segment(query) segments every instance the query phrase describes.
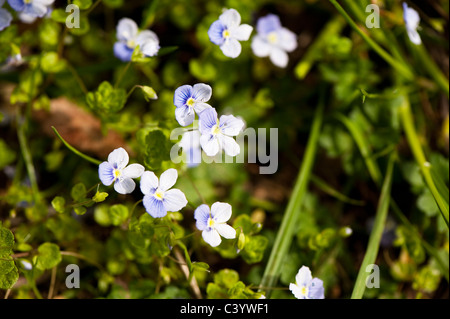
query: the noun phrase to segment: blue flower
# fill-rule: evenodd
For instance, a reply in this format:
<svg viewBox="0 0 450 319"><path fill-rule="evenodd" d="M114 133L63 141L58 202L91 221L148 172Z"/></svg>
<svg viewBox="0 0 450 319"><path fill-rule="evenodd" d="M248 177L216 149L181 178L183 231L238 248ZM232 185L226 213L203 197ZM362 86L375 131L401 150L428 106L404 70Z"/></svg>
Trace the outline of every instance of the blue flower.
<svg viewBox="0 0 450 319"><path fill-rule="evenodd" d="M403 18L405 23L408 36L411 42L417 45L419 45L422 43L421 38L417 30L419 26L420 18L419 14L413 9L408 7L407 3L403 3Z"/></svg>
<svg viewBox="0 0 450 319"><path fill-rule="evenodd" d="M160 48L159 44L159 40L157 36L153 31L147 30L139 31L137 24L132 20L128 18L122 18L119 22L116 28L117 36L117 41L114 45L114 53L117 58L124 62L131 61L132 54L135 48L139 45L139 50L146 56L156 56Z"/></svg>
<svg viewBox="0 0 450 319"><path fill-rule="evenodd" d="M236 236L236 230L227 224L226 223L230 218L232 214L232 208L230 204L219 202L217 202L212 205L210 210L209 206L205 204L201 205L195 210L194 215L196 222L196 227L202 232L202 236L206 243L214 247L218 246L222 240L220 236L229 239L234 239Z"/></svg>
<svg viewBox="0 0 450 319"><path fill-rule="evenodd" d="M47 13L49 5L53 4L54 0L8 0L9 5L17 12L21 12L32 17L43 17Z"/></svg>
<svg viewBox="0 0 450 319"><path fill-rule="evenodd" d="M183 148L183 151L186 157L186 162L188 167L194 167L198 166L201 162L201 154L200 137L200 133L197 129L193 131L188 131L184 133L179 144L180 147Z"/></svg>
<svg viewBox="0 0 450 319"><path fill-rule="evenodd" d="M202 148L208 156L214 156L223 149L228 156L237 156L240 152L240 147L232 137L233 136L237 136L242 130L245 124L242 120L231 115L222 115L219 120L215 108L209 108L200 113L199 128L201 134L200 143Z"/></svg>
<svg viewBox="0 0 450 319"><path fill-rule="evenodd" d="M0 0L0 31L1 31L10 25L10 24L12 20L12 16L8 10L1 8L5 2L5 0Z"/></svg>
<svg viewBox="0 0 450 319"><path fill-rule="evenodd" d="M108 160L99 165L99 177L102 183L107 186L111 185L114 181L114 189L121 194L127 194L132 192L135 188L135 182L131 179L140 177L144 172L145 168L139 164L132 164L127 166L129 159L128 153L122 148L118 148L109 154Z"/></svg>
<svg viewBox="0 0 450 319"><path fill-rule="evenodd" d="M295 278L295 284L290 282L289 289L294 295L298 299L324 299L324 292L323 281L317 278L313 278L310 269L306 266L302 266L299 270Z"/></svg>
<svg viewBox="0 0 450 319"><path fill-rule="evenodd" d="M193 85L193 87L189 85L184 85L179 87L175 90L173 103L176 107L175 111L175 115L178 122L181 126L185 126L190 125L194 121L195 115L194 111L198 114L204 110L212 107L206 103L211 98L212 92L212 88L208 85L201 83Z"/></svg>
<svg viewBox="0 0 450 319"><path fill-rule="evenodd" d="M288 62L288 54L285 52L291 52L297 48L297 38L296 34L286 28L282 27L279 17L273 14L269 14L258 19L256 27L258 34L252 38L252 42L251 46L254 54L259 57L265 57L269 56L273 64L283 68L287 66Z"/></svg>
<svg viewBox="0 0 450 319"><path fill-rule="evenodd" d="M240 24L241 20L240 14L234 9L228 9L220 15L219 20L213 22L208 31L209 38L212 43L219 45L224 55L233 58L237 58L240 54L242 49L239 41L246 41L248 40L253 29L254 28L247 24Z"/></svg>
<svg viewBox="0 0 450 319"><path fill-rule="evenodd" d="M178 175L176 169L169 169L162 173L159 180L153 172L145 171L141 177L140 188L143 194L144 194L143 203L146 210L153 218L160 218L166 216L167 212L175 212L180 210L187 205L188 202L183 192L178 189L170 189L176 182Z"/></svg>

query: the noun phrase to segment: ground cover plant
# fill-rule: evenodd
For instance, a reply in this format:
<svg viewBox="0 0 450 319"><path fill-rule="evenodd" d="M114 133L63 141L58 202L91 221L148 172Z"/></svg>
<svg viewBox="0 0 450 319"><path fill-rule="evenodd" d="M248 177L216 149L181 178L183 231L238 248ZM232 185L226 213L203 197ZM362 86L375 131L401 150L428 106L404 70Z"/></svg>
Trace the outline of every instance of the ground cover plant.
<svg viewBox="0 0 450 319"><path fill-rule="evenodd" d="M348 0L231 0L215 1L153 0L149 1L97 0L0 0L0 297L11 299L93 298L212 299L362 299L441 299L448 298L449 262L449 90L448 1Z"/></svg>

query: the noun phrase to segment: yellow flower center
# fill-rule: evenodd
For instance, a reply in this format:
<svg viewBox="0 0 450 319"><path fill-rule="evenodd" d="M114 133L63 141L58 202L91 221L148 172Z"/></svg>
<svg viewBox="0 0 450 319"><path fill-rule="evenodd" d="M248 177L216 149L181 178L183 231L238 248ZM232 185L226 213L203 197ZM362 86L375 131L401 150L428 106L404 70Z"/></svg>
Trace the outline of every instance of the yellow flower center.
<svg viewBox="0 0 450 319"><path fill-rule="evenodd" d="M136 44L136 42L132 39L130 40L128 40L127 43L127 47L131 49L135 48Z"/></svg>
<svg viewBox="0 0 450 319"><path fill-rule="evenodd" d="M272 32L268 34L267 38L269 42L269 43L274 44L276 44L278 41L278 37L276 33L277 32Z"/></svg>
<svg viewBox="0 0 450 319"><path fill-rule="evenodd" d="M191 96L187 101L186 103L188 105L186 106L193 107L194 103L195 105L195 101Z"/></svg>
<svg viewBox="0 0 450 319"><path fill-rule="evenodd" d="M31 3L33 1L31 0L24 0L24 3L27 4Z"/></svg>
<svg viewBox="0 0 450 319"><path fill-rule="evenodd" d="M212 227L210 228L214 227L215 223L215 222L212 218L208 218L208 222L207 223L208 227Z"/></svg>
<svg viewBox="0 0 450 319"><path fill-rule="evenodd" d="M306 296L308 291L307 288L308 287L303 286L301 289L301 294L305 296Z"/></svg>
<svg viewBox="0 0 450 319"><path fill-rule="evenodd" d="M159 200L163 200L164 196L164 192L159 190L158 190L154 193L154 197Z"/></svg>
<svg viewBox="0 0 450 319"><path fill-rule="evenodd" d="M228 29L225 29L222 34L223 38L229 38L230 37L230 33Z"/></svg>
<svg viewBox="0 0 450 319"><path fill-rule="evenodd" d="M116 179L120 177L121 173L122 172L118 169L114 169L113 173L114 177L114 179Z"/></svg>

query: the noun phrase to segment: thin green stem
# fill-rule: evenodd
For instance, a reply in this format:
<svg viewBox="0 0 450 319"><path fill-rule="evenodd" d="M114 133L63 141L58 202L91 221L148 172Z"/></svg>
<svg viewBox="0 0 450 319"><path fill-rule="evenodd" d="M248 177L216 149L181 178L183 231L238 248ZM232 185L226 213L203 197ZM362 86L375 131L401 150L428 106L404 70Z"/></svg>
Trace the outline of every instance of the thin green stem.
<svg viewBox="0 0 450 319"><path fill-rule="evenodd" d="M324 102L322 100L316 110L309 139L307 145L304 158L290 199L278 232L267 264L263 276L260 286L270 288L276 285L281 270L281 266L284 261L298 226L298 218L303 200L309 181L314 162L319 137L323 119ZM271 291L267 290L267 297L270 296ZM324 99L324 94L320 97Z"/></svg>
<svg viewBox="0 0 450 319"><path fill-rule="evenodd" d="M129 68L132 62L131 61L127 63L119 77L116 82L114 86L114 88L118 88L119 85L121 81L125 75Z"/></svg>
<svg viewBox="0 0 450 319"><path fill-rule="evenodd" d="M392 182L393 170L396 154L394 151L390 156L384 181L382 186L381 195L379 200L375 219L366 252L357 277L351 298L352 299L362 299L366 286L367 272L367 267L372 264L375 264L376 258L378 254L380 242L382 237L385 223L387 216L390 203L390 194Z"/></svg>
<svg viewBox="0 0 450 319"><path fill-rule="evenodd" d="M67 142L65 141L59 133L54 126L51 127L55 133L58 137L63 143L67 148L77 155L90 162L96 165L100 165L101 163L102 162L89 156L84 154L73 147Z"/></svg>
<svg viewBox="0 0 450 319"><path fill-rule="evenodd" d="M428 187L431 192L448 227L449 225L449 207L445 200L441 195L437 188L432 176L432 166L426 159L418 136L414 126L414 122L410 106L408 95L403 95L403 99L402 104L399 108L400 117L405 134L414 156L419 166Z"/></svg>

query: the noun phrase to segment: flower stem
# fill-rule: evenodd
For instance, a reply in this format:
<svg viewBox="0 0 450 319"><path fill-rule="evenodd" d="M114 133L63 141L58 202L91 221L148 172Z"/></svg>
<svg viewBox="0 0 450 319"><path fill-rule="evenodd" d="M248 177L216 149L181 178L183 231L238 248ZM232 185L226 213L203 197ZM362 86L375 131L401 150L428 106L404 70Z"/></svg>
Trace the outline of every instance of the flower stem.
<svg viewBox="0 0 450 319"><path fill-rule="evenodd" d="M281 269L284 260L287 254L298 226L299 215L301 206L308 184L313 166L321 128L323 119L324 102L322 100L316 110L309 139L307 145L304 158L290 199L278 232L267 264L263 276L260 286L269 288L265 295L269 297L271 293L270 289L276 285ZM320 97L324 99L324 94Z"/></svg>

